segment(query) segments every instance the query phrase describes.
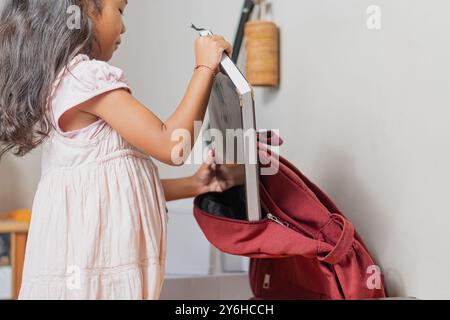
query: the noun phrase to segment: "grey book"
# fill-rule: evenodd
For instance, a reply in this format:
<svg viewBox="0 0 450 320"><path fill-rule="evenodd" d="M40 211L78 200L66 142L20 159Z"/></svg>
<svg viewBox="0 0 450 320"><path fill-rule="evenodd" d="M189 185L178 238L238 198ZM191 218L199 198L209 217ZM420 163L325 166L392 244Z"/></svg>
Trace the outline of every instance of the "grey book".
<svg viewBox="0 0 450 320"><path fill-rule="evenodd" d="M221 132L222 141L216 141L212 143L221 145L221 152L216 153L216 158L218 163L237 164L244 164L246 180L245 186L246 196L247 217L249 221L257 221L261 219L261 211L259 187L259 174L257 140L256 131L255 108L253 89L239 69L228 56L224 54L221 64L221 71L216 77L214 83L208 108L209 120L209 132L216 130ZM200 29L202 36L213 34L208 30Z"/></svg>

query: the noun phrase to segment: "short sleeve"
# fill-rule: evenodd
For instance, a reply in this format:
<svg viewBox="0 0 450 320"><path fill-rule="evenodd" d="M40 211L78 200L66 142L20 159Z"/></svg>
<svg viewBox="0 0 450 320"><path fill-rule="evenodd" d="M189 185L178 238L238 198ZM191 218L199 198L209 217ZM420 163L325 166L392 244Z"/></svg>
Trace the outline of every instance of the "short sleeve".
<svg viewBox="0 0 450 320"><path fill-rule="evenodd" d="M90 60L88 56L84 55L78 55L71 63L68 67L58 78L52 94L52 112L57 127L59 130L59 120L64 113L73 108L97 96L113 90L124 88L131 92L128 82L122 70L105 62L96 60Z"/></svg>

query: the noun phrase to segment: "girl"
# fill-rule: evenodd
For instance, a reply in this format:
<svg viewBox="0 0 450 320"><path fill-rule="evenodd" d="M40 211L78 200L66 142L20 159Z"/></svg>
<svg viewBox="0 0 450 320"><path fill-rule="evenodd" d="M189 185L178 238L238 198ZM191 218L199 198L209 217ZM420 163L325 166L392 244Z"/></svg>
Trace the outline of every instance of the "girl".
<svg viewBox="0 0 450 320"><path fill-rule="evenodd" d="M121 37L125 32L122 16L128 0L7 0L0 18L0 142L3 146L0 150L0 155L12 150L17 155L22 156L42 144L42 174L33 205L33 214L28 238L20 299L158 299L163 282L166 253L166 231L167 215L165 201L196 196L208 192L219 192L243 183L243 168L214 165L214 155L210 154L209 159L193 177L161 181L152 157L171 166L178 162L171 150L180 142L171 140L172 133L177 129L187 130L193 138L194 121L203 121L214 77L223 53L231 54L231 45L221 36L202 37L196 41L196 67L184 98L173 115L164 123L132 96L123 72L107 63L121 42ZM79 28L70 28L67 11L80 8ZM195 137L186 142L192 147ZM188 155L182 155L184 162Z"/></svg>

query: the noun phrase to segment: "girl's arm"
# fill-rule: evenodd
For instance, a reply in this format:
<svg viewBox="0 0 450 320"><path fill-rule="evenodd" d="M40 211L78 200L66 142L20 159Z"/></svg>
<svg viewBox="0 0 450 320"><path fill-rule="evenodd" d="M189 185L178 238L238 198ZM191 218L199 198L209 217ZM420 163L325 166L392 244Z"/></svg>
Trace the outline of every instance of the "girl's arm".
<svg viewBox="0 0 450 320"><path fill-rule="evenodd" d="M81 111L89 113L101 118L117 131L127 141L145 153L166 164L177 166L183 164L190 154L183 154L180 162L175 162L172 153L174 148L180 146L180 141L172 141L172 134L178 129L184 130L190 136L190 141L183 141L183 146L189 144L190 150L195 143L194 128L195 121L203 121L211 91L214 77L213 70L218 69L224 50L227 54L231 54L231 45L220 36L200 37L196 42L196 55L197 65L204 65L209 67L202 67L195 70L184 97L174 114L164 123L159 118L124 89L120 89L106 93L88 101L80 106Z"/></svg>
<svg viewBox="0 0 450 320"><path fill-rule="evenodd" d="M161 180L163 187L166 201L170 201L189 198L193 198L201 194L200 189L199 181L198 181L192 176L190 177L181 178L175 179L165 179Z"/></svg>
<svg viewBox="0 0 450 320"><path fill-rule="evenodd" d="M245 184L245 167L242 165L223 165L215 164L215 158L214 153L210 150L206 163L202 165L200 169L192 176L178 179L172 179L162 180L166 201L170 201L187 198L192 198L205 193L212 192L223 192L235 186Z"/></svg>
<svg viewBox="0 0 450 320"><path fill-rule="evenodd" d="M213 79L211 72L203 68L196 70L189 84L185 97L180 104L176 112L164 123L151 111L124 89L115 90L96 97L85 104L82 109L102 119L118 132L122 137L141 151L166 164L171 165L181 165L181 161L175 164L172 158L172 151L180 142L171 140L172 135L176 129L185 129L193 137L194 121L202 121L206 112L207 100L209 96ZM189 155L183 155L183 161Z"/></svg>

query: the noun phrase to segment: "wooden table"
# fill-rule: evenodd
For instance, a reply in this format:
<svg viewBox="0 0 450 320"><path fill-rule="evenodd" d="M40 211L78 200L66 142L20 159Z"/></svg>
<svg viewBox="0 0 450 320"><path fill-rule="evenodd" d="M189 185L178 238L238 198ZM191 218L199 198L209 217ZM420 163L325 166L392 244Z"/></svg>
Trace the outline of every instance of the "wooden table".
<svg viewBox="0 0 450 320"><path fill-rule="evenodd" d="M13 290L12 295L13 299L17 299L21 285L24 260L27 236L29 227L29 223L24 222L20 222L9 220L0 219L0 234L10 234L10 252L12 271L13 276L12 277L13 284L12 285Z"/></svg>

